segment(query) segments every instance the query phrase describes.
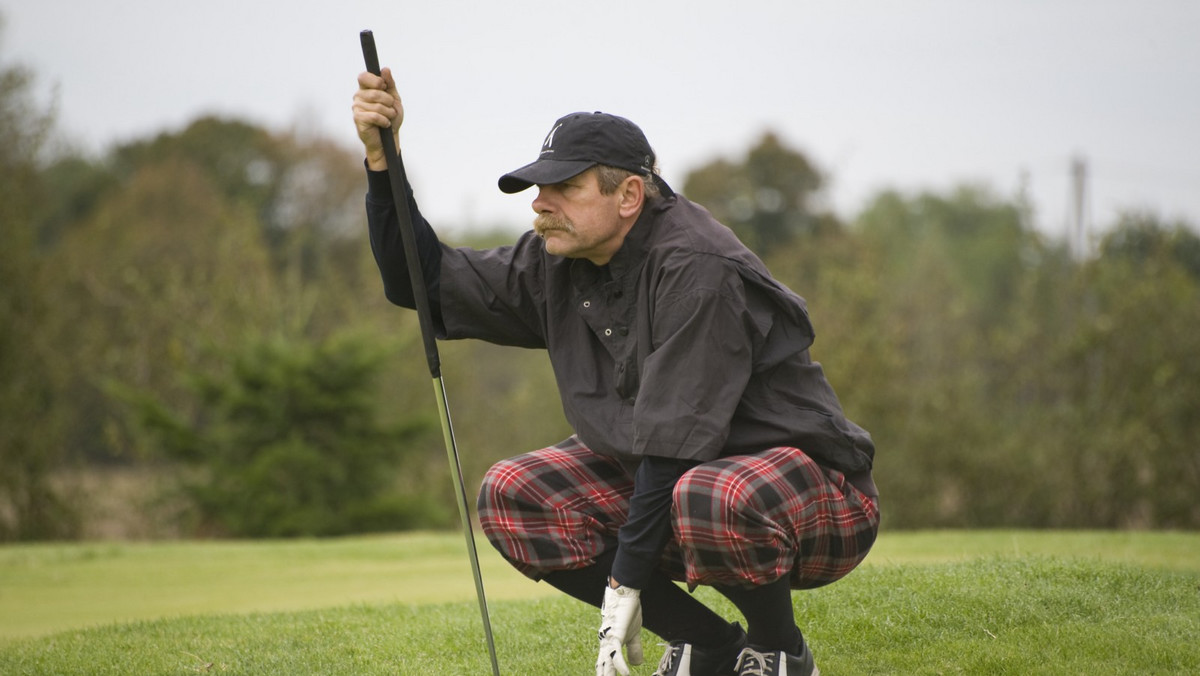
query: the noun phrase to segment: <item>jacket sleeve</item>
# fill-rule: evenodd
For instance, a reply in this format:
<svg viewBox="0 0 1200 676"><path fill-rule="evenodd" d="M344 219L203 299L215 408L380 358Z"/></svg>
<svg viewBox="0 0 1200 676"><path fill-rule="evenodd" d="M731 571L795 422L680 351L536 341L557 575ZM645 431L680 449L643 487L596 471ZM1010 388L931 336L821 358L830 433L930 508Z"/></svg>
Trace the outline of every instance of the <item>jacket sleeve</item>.
<svg viewBox="0 0 1200 676"><path fill-rule="evenodd" d="M368 192L366 196L366 210L371 248L382 278L385 296L391 303L411 309L415 308L415 300L404 250L395 203L387 172L368 171ZM420 213L410 186L406 185L403 203L410 213L433 320L440 333L443 325L439 297L441 266L441 244L431 226Z"/></svg>
<svg viewBox="0 0 1200 676"><path fill-rule="evenodd" d="M618 531L618 549L610 575L622 585L643 590L649 582L673 533L671 523L673 493L676 483L685 472L699 464L693 461L646 456L636 470L634 478L634 488L627 520Z"/></svg>

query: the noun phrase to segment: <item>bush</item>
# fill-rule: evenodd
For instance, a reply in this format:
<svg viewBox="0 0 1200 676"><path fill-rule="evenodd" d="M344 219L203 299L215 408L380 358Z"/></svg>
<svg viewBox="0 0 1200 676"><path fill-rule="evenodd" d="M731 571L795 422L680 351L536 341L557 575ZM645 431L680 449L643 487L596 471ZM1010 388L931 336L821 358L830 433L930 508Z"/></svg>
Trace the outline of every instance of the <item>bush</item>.
<svg viewBox="0 0 1200 676"><path fill-rule="evenodd" d="M225 373L191 373L187 379L195 398L191 412L172 411L150 396L135 397L140 428L149 433L164 454L193 467L181 484L198 516L197 530L206 534L261 537L320 536L434 525L445 517L423 496L397 495L396 479L405 459L421 447L420 441L436 425L418 417L390 427L380 422L374 384L384 353L362 337L339 336L316 344L279 339L254 341L230 357Z"/></svg>

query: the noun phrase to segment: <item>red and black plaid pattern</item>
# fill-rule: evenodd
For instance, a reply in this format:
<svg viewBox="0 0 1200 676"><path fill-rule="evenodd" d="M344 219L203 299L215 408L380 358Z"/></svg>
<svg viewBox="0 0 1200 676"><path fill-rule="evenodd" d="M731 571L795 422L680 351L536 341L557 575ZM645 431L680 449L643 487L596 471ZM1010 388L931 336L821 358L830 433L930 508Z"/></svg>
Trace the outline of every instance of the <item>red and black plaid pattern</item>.
<svg viewBox="0 0 1200 676"><path fill-rule="evenodd" d="M733 456L700 465L684 475L675 487L673 514L674 539L664 554L661 568L673 578L691 584L761 585L789 574L794 588L812 588L841 578L860 563L874 542L879 520L878 504L848 483L840 472L821 468L795 448L778 448L751 455ZM477 504L482 530L495 547L522 573L536 580L549 571L587 566L602 552L615 545L617 531L625 521L633 479L617 460L594 453L573 437L557 445L496 463L485 476Z"/></svg>
<svg viewBox="0 0 1200 676"><path fill-rule="evenodd" d="M755 454L726 457L696 467L681 478L674 491L674 533L682 551L689 584L762 585L789 574L793 589L812 588L828 584L848 574L865 558L876 537L879 522L878 501L859 492L839 471L822 468L797 448L779 447Z"/></svg>

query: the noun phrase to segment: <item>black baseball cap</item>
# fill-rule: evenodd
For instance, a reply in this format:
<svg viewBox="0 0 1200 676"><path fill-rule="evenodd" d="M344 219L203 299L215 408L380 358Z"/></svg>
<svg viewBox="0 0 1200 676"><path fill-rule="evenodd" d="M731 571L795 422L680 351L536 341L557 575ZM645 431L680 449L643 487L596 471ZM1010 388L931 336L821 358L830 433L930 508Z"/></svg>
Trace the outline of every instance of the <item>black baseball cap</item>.
<svg viewBox="0 0 1200 676"><path fill-rule="evenodd" d="M548 185L561 182L596 165L605 165L627 170L643 176L652 176L664 194L670 194L670 189L662 179L653 173L655 155L643 132L636 124L622 117L597 111L592 113L578 112L559 118L545 138L537 160L502 176L498 182L500 190L506 193L516 193L535 185Z"/></svg>

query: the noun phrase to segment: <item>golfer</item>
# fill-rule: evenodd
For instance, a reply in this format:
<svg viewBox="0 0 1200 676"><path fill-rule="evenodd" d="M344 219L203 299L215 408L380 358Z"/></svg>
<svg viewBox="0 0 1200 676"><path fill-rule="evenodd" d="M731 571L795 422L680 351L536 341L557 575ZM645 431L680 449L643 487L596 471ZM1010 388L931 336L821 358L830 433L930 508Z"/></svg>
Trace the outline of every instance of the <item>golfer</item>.
<svg viewBox="0 0 1200 676"><path fill-rule="evenodd" d="M672 190L656 172L655 154L641 130L626 118L584 111L561 117L549 128L536 160L499 178L499 189L511 194L535 187L533 228L509 246L486 250L452 248L440 243L409 192L399 200L411 212L435 326L442 339L476 338L503 345L547 349L572 437L551 446L498 462L485 475L477 502L481 528L493 545L520 572L601 609L596 675L614 676L643 661L640 630L643 626L669 643L655 674L705 676L819 673L793 614L791 590L819 587L845 576L863 560L876 538L879 520L877 491L871 476L874 446L868 433L845 417L835 393L808 351L815 337L804 300L773 278L762 262L706 211ZM378 128L400 129L404 111L391 72L360 74L352 111L366 153L370 241L388 300L403 307L415 307ZM720 616L689 593L699 585L713 586L742 613L745 628Z"/></svg>

